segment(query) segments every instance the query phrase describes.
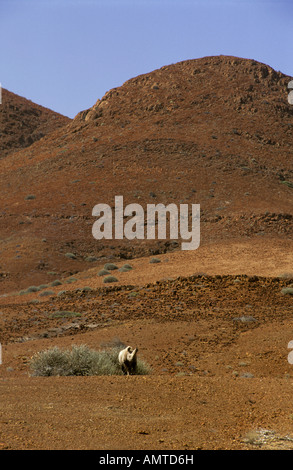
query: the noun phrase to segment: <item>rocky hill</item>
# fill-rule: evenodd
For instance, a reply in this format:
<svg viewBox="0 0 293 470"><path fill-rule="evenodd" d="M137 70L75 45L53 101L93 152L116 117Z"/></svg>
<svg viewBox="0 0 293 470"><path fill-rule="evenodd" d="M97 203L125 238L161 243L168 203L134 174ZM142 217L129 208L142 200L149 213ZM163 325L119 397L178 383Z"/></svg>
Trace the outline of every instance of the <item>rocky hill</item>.
<svg viewBox="0 0 293 470"><path fill-rule="evenodd" d="M49 133L69 123L70 119L46 108L36 104L3 88L2 91L2 102L0 106L0 130L1 134L0 149L0 159L17 150L28 147L33 143Z"/></svg>
<svg viewBox="0 0 293 470"><path fill-rule="evenodd" d="M181 249L177 240L95 240L92 235L93 218L92 209L96 204L105 203L114 209L114 197L122 194L125 204L138 203L144 208L149 203L200 204L201 208L201 245L253 237L262 237L292 239L293 219L293 172L292 143L293 107L289 105L287 85L291 78L266 65L252 60L226 56L216 56L180 62L131 79L118 88L112 89L90 109L80 112L72 122L48 134L28 147L3 159L0 166L1 202L0 224L2 287L9 288L47 281L48 272L54 271L60 277L88 268L90 260L99 264L109 257L126 259ZM25 139L32 135L26 132Z"/></svg>

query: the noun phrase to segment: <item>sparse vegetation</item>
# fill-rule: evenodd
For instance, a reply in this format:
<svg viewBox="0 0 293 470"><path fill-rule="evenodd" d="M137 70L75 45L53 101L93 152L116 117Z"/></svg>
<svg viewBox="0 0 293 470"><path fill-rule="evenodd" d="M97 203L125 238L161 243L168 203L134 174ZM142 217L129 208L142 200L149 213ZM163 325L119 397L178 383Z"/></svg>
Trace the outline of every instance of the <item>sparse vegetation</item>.
<svg viewBox="0 0 293 470"><path fill-rule="evenodd" d="M62 282L59 280L55 280L49 285L53 287L57 286L62 285Z"/></svg>
<svg viewBox="0 0 293 470"><path fill-rule="evenodd" d="M48 290L47 291L43 291L39 293L39 296L42 297L53 295L55 294L54 291Z"/></svg>
<svg viewBox="0 0 293 470"><path fill-rule="evenodd" d="M81 313L72 311L58 311L60 310L56 311L50 315L50 318L67 318L80 317L82 316Z"/></svg>
<svg viewBox="0 0 293 470"><path fill-rule="evenodd" d="M85 261L90 262L94 262L98 260L99 259L93 256L87 256L85 259Z"/></svg>
<svg viewBox="0 0 293 470"><path fill-rule="evenodd" d="M281 183L289 187L289 188L293 188L293 182L288 181L284 180L286 181L281 181Z"/></svg>
<svg viewBox="0 0 293 470"><path fill-rule="evenodd" d="M70 259L76 259L76 255L75 255L72 253L65 253L65 256Z"/></svg>
<svg viewBox="0 0 293 470"><path fill-rule="evenodd" d="M124 265L120 268L119 269L120 272L127 272L133 269L131 265L127 264Z"/></svg>
<svg viewBox="0 0 293 470"><path fill-rule="evenodd" d="M284 295L288 295L286 294L293 295L293 287L291 286L287 287L282 288L281 293Z"/></svg>
<svg viewBox="0 0 293 470"><path fill-rule="evenodd" d="M129 264L124 264L122 267L126 269L129 269L130 270L134 268Z"/></svg>
<svg viewBox="0 0 293 470"><path fill-rule="evenodd" d="M100 276L102 276L110 274L110 271L106 270L107 269L103 269L99 271L98 274Z"/></svg>
<svg viewBox="0 0 293 470"><path fill-rule="evenodd" d="M69 370L70 358L67 351L61 351L59 348L55 347L39 353L33 356L30 363L30 367L32 371L34 376L47 376L70 375L68 372Z"/></svg>
<svg viewBox="0 0 293 470"><path fill-rule="evenodd" d="M34 355L30 362L30 368L33 376L72 376L107 375L123 375L118 360L119 348L113 348L101 351L91 350L87 345L74 346L69 350L61 350L57 346L40 352ZM136 375L145 375L151 372L150 367L142 360L138 358Z"/></svg>
<svg viewBox="0 0 293 470"><path fill-rule="evenodd" d="M113 263L107 263L104 265L104 269L109 271L118 269L118 267Z"/></svg>
<svg viewBox="0 0 293 470"><path fill-rule="evenodd" d="M121 267L120 269L119 267L119 272L129 272L130 270L126 268Z"/></svg>
<svg viewBox="0 0 293 470"><path fill-rule="evenodd" d="M61 290L63 291L59 291L57 294L58 297L64 295L62 294L66 293L66 290Z"/></svg>
<svg viewBox="0 0 293 470"><path fill-rule="evenodd" d="M104 283L118 282L118 279L114 276L108 275L110 276L106 276L103 280Z"/></svg>
<svg viewBox="0 0 293 470"><path fill-rule="evenodd" d="M139 296L139 292L133 291L135 292L131 292L128 294L128 298L134 298L138 296Z"/></svg>
<svg viewBox="0 0 293 470"><path fill-rule="evenodd" d="M24 289L18 292L17 294L20 295L25 295L31 293L38 292L40 289L41 291L40 287L35 286L31 286L26 289Z"/></svg>
<svg viewBox="0 0 293 470"><path fill-rule="evenodd" d="M69 283L67 284L72 283L78 280L75 278L70 278L66 280L65 279L65 283Z"/></svg>
<svg viewBox="0 0 293 470"><path fill-rule="evenodd" d="M91 292L93 289L89 286L85 286L76 290L79 290L77 291L86 292Z"/></svg>
<svg viewBox="0 0 293 470"><path fill-rule="evenodd" d="M30 286L26 289L24 289L18 292L17 294L19 295L23 295L31 293L35 293L40 291L44 289L49 287L49 285L47 284L42 284L38 286ZM51 283L50 286L57 286L62 284L61 282L56 280ZM44 294L47 295L52 295L50 294ZM53 293L52 291L49 292Z"/></svg>
<svg viewBox="0 0 293 470"><path fill-rule="evenodd" d="M287 279L293 279L293 272L284 272L283 274L282 272L279 276L280 278Z"/></svg>
<svg viewBox="0 0 293 470"><path fill-rule="evenodd" d="M38 292L40 289L40 287L35 286L31 286L26 289L26 293Z"/></svg>

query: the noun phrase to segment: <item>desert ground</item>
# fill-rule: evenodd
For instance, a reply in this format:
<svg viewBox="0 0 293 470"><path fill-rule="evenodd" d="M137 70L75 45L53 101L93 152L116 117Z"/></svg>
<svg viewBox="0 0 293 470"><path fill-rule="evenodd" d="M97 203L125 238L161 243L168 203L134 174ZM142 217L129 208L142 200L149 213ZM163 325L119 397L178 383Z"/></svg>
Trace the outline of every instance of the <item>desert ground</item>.
<svg viewBox="0 0 293 470"><path fill-rule="evenodd" d="M160 263L150 264L150 258L132 259L133 270L120 274L121 281L110 287L104 287L95 267L80 274L79 279L67 286L69 290L58 296L62 286L54 287L55 293L48 298L32 292L24 302L12 293L1 299L1 323L3 336L1 375L1 448L7 449L183 450L210 449L293 449L292 406L293 365L288 362L288 344L293 338L292 295L283 294L282 289L292 284L293 276L289 269L293 264L292 243L272 242L256 240L215 247L203 247L192 253L180 252L158 256ZM142 376L32 377L29 363L35 353L53 346L68 348L75 344L85 344L94 349L107 348L118 339L124 343L138 346L140 355L152 368L151 374ZM79 311L82 316L72 319L50 317L49 312L58 311ZM187 258L189 269L181 268ZM263 256L268 249L272 256Z"/></svg>

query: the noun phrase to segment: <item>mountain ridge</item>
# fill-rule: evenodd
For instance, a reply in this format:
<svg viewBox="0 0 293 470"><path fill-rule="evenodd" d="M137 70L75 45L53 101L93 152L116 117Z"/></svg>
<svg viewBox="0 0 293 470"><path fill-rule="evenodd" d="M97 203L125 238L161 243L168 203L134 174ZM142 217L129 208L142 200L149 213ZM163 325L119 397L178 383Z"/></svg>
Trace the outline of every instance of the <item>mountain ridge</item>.
<svg viewBox="0 0 293 470"><path fill-rule="evenodd" d="M28 147L41 138L54 130L71 122L71 119L45 107L37 104L2 87L2 102L0 106L0 123L1 135L0 158L19 150Z"/></svg>

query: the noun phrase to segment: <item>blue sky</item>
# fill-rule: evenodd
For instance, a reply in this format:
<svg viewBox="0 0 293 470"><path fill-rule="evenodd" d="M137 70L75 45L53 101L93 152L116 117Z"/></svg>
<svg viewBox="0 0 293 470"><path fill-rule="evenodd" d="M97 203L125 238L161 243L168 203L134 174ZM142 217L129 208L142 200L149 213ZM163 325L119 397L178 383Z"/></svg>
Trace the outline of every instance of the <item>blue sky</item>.
<svg viewBox="0 0 293 470"><path fill-rule="evenodd" d="M169 64L184 60L222 54L254 59L267 64L288 75L293 76L293 0L287 0L0 0L0 81L3 87L26 98L67 116L74 117L79 111L89 108L111 88L122 85L126 80Z"/></svg>

